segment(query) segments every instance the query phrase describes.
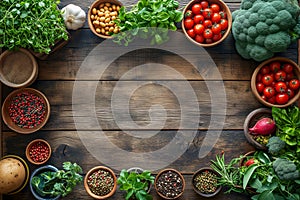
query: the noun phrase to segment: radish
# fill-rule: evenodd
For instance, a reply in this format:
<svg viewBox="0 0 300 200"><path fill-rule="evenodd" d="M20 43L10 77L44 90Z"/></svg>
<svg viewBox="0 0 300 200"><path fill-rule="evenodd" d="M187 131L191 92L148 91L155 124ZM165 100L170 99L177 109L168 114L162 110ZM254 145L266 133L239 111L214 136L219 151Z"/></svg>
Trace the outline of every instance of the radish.
<svg viewBox="0 0 300 200"><path fill-rule="evenodd" d="M274 120L270 119L272 118L263 118L256 122L256 124L251 128L249 128L250 133L252 133L254 135L269 135L274 133L276 129L276 126Z"/></svg>

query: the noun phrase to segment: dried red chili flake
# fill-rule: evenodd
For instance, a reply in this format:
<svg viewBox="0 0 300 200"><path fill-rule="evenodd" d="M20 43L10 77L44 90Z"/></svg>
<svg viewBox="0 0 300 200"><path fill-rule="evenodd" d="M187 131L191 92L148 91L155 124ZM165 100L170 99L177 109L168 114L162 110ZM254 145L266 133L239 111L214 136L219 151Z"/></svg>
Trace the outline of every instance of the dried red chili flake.
<svg viewBox="0 0 300 200"><path fill-rule="evenodd" d="M29 155L31 159L35 162L41 162L45 161L48 158L50 154L50 150L48 146L44 143L39 141L35 143L29 148Z"/></svg>
<svg viewBox="0 0 300 200"><path fill-rule="evenodd" d="M32 93L26 92L20 92L22 93L18 93L15 97L13 97L9 107L9 115L14 123L18 126L22 128L33 128L40 124L44 121L46 112L46 108L44 100L40 97Z"/></svg>

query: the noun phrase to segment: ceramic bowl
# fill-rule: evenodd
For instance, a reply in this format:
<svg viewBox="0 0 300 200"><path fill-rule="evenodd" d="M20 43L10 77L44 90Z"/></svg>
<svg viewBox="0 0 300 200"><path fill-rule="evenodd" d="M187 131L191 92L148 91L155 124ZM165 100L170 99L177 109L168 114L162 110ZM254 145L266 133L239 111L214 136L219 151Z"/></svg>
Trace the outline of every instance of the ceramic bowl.
<svg viewBox="0 0 300 200"><path fill-rule="evenodd" d="M33 195L36 198L34 199L41 200L56 200L60 198L60 194L59 196L52 197L48 196L43 197L38 194L33 187L31 183L34 176L36 176L40 174L41 173L48 171L55 172L59 170L54 166L52 165L45 165L43 166L42 166L38 168L33 171L30 177L30 190Z"/></svg>
<svg viewBox="0 0 300 200"><path fill-rule="evenodd" d="M181 173L178 171L174 169L170 168L166 168L166 169L161 170L157 175L154 182L155 189L158 195L163 198L166 199L176 199L180 197L183 193L185 189L185 180ZM167 176L175 178L175 174L180 182L176 184L179 184L180 186L180 191L177 195L173 196L167 196L163 193L165 193L167 187L165 187L160 183L164 181L164 176Z"/></svg>
<svg viewBox="0 0 300 200"><path fill-rule="evenodd" d="M46 141L42 139L36 139L32 141L27 145L25 155L26 153L26 159L27 157L28 161L32 163L32 164L41 165L47 162L51 156L51 148L50 144ZM39 150L40 149L42 150Z"/></svg>
<svg viewBox="0 0 300 200"><path fill-rule="evenodd" d="M219 176L212 168L208 167L205 167L201 168L193 174L192 181L192 185L195 192L201 196L206 197L211 197L215 196L220 192L222 188L221 186L217 186L214 192L209 193L205 193L199 190L196 185L197 185L198 181L200 178L201 174L208 172L210 172L216 175L217 176Z"/></svg>
<svg viewBox="0 0 300 200"><path fill-rule="evenodd" d="M90 29L93 33L99 37L106 39L109 39L113 37L109 34L105 34L105 32L110 32L109 29L105 30L106 27L114 27L115 25L109 26L104 22L102 20L101 22L100 16L102 16L102 14L98 14L98 11L100 11L101 4L102 5L106 3L110 3L110 4L120 8L122 5L122 3L120 1L116 0L97 0L93 2L88 11L88 24ZM105 31L104 33L102 32L101 31L102 27ZM106 25L101 26L101 23L103 22ZM118 12L117 8L112 11ZM92 10L96 8L97 12L94 11ZM112 21L112 19L109 20ZM99 17L98 19L96 18Z"/></svg>
<svg viewBox="0 0 300 200"><path fill-rule="evenodd" d="M7 155L3 157L0 160L8 159L12 159L12 161L13 163L15 159L21 162L23 166L22 165L23 171L22 169L23 173L22 177L20 174L17 178L20 179L20 178L22 179L17 181L22 181L18 184L19 186L19 187L6 193L8 195L13 195L17 193L18 193L24 189L27 184L29 180L30 175L30 171L28 165L25 160L20 157L21 156L13 155ZM9 172L9 170L11 170L15 167L11 166L11 169L7 170L6 172L10 173L14 173L13 171ZM3 181L7 181L9 180L5 180Z"/></svg>
<svg viewBox="0 0 300 200"><path fill-rule="evenodd" d="M45 95L41 92L35 89L31 88L21 88L16 90L15 90L8 95L4 101L3 105L2 106L2 117L5 124L12 130L19 133L24 134L29 134L35 132L39 130L45 125L49 118L50 114L50 105L48 100ZM19 120L20 121L20 118L18 118L19 114L15 112L10 111L10 107L14 107L12 104L16 101L15 98L21 98L16 96L21 94L24 95L25 97L29 95L28 94L33 96L34 97L38 97L38 99L42 102L41 105L43 105L42 113L37 114L37 115L40 119L41 115L43 120L38 123L31 126L28 125L28 120L26 119L23 121L26 122L26 127L16 123L20 123L20 122L16 122L11 118L15 118L15 120ZM34 107L35 111L30 111L33 112L40 112L38 107ZM16 104L14 109L13 110L21 108L17 105ZM15 117L11 117L10 115L11 113L15 114ZM26 110L27 108L23 106L21 110ZM31 122L35 121L31 118L29 117L27 118L32 120L31 121ZM29 101L27 102L31 102L33 101ZM36 106L36 104L33 105Z"/></svg>
<svg viewBox="0 0 300 200"><path fill-rule="evenodd" d="M13 51L5 50L0 56L0 79L2 83L10 87L15 88L27 87L33 83L36 79L38 75L38 64L35 58L28 50L21 48L19 50Z"/></svg>
<svg viewBox="0 0 300 200"><path fill-rule="evenodd" d="M259 108L254 110L250 113L249 113L244 122L243 128L244 130L244 134L248 142L252 145L257 149L263 150L267 150L267 149L266 145L264 145L255 140L253 135L249 132L249 128L253 127L256 123L256 122L262 118L267 117L272 119L272 110L268 108Z"/></svg>
<svg viewBox="0 0 300 200"><path fill-rule="evenodd" d="M215 3L219 5L220 6L220 10L222 10L225 12L226 12L228 22L228 26L227 29L223 30L225 31L222 35L221 39L218 40L211 43L200 43L198 42L193 38L188 35L187 30L184 25L184 21L185 19L182 20L182 24L181 24L183 32L188 39L189 40L196 45L204 47L210 47L215 46L219 44L226 39L229 34L231 30L232 22L232 16L231 12L229 8L225 2L221 0L208 0L208 3L211 4ZM200 3L202 1L200 0L191 0L185 7L183 11L184 15L185 15L188 10L191 10L192 6L196 3Z"/></svg>
<svg viewBox="0 0 300 200"><path fill-rule="evenodd" d="M289 100L286 104L282 104L280 105L275 103L271 103L266 100L263 99L261 95L257 90L256 86L257 80L258 79L257 76L259 73L262 67L267 66L274 61L278 61L282 64L284 63L288 63L292 65L294 69L294 73L296 78L300 80L300 69L298 65L293 61L287 58L283 57L275 57L265 61L258 65L258 66L254 71L251 78L251 88L252 92L258 101L264 105L270 107L277 107L281 108L286 107L293 104L294 103L299 99L300 95L299 89L296 91L295 92L294 97L290 99Z"/></svg>
<svg viewBox="0 0 300 200"><path fill-rule="evenodd" d="M115 174L110 168L103 166L97 166L89 170L85 176L84 181L84 187L86 191L89 195L95 199L106 199L110 197L116 192L117 186L117 178ZM108 193L102 196L98 195L93 192L89 186L88 182L90 178L90 176L98 171L100 171L99 170L107 172L111 175L111 177L113 180L113 185L112 190Z"/></svg>

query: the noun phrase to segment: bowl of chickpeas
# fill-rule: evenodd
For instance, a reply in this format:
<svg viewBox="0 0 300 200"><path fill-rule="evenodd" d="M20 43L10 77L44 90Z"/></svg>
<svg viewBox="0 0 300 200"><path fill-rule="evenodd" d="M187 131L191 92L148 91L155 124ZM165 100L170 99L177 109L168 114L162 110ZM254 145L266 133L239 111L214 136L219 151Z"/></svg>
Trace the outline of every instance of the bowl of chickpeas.
<svg viewBox="0 0 300 200"><path fill-rule="evenodd" d="M120 1L116 0L96 0L90 7L89 11L88 12L88 23L89 27L94 34L100 37L105 39L109 39L113 37L111 36L120 32L119 28L115 22L117 20L120 8L121 8L122 4Z"/></svg>

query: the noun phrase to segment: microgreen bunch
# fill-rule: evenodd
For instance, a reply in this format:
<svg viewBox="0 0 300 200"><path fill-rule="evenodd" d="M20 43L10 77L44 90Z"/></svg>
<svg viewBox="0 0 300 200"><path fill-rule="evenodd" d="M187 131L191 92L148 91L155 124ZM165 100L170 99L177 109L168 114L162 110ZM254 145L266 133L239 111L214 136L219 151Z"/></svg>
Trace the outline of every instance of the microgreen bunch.
<svg viewBox="0 0 300 200"><path fill-rule="evenodd" d="M23 48L31 49L38 53L49 53L52 47L58 40L62 39L67 40L68 38L65 25L60 11L57 6L60 1L48 0L0 0L0 48L3 47L12 50L22 47Z"/></svg>
<svg viewBox="0 0 300 200"><path fill-rule="evenodd" d="M126 46L137 37L145 39L149 38L151 40L151 44L161 44L168 40L168 31L170 30L174 31L177 30L175 23L181 21L183 17L183 13L178 10L179 5L178 1L174 0L140 0L129 9L124 6L120 9L118 18L119 18L116 22L120 29L120 33L116 34L114 41L119 44L123 44Z"/></svg>

